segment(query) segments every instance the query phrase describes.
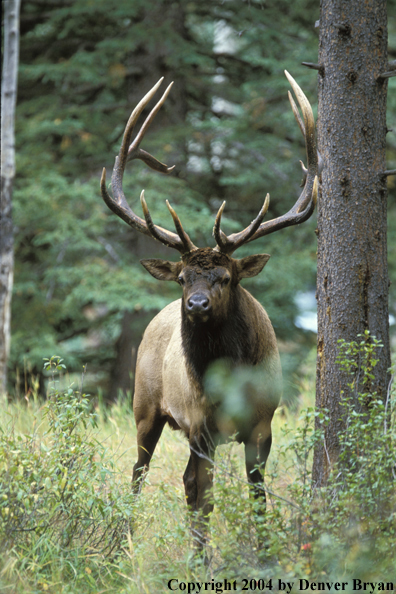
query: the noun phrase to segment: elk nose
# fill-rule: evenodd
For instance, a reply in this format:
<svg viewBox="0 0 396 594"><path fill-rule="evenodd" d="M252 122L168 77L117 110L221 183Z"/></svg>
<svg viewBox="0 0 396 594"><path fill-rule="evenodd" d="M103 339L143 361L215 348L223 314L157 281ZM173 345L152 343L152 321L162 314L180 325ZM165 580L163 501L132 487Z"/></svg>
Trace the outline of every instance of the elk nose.
<svg viewBox="0 0 396 594"><path fill-rule="evenodd" d="M197 293L190 297L187 301L187 309L189 313L195 314L199 314L208 313L210 309L210 305L209 298L205 294Z"/></svg>

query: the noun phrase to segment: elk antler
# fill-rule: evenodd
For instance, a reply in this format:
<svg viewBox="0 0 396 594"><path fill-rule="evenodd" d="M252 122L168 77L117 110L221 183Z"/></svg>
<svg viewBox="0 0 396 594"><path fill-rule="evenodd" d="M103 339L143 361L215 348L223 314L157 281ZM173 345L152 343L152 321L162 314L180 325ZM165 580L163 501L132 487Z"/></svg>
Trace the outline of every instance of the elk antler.
<svg viewBox="0 0 396 594"><path fill-rule="evenodd" d="M140 198L145 219L136 215L129 206L124 194L122 184L125 167L127 160L140 159L153 169L163 173L169 173L175 167L168 167L140 148L140 144L148 128L159 110L165 101L173 84L169 85L161 98L144 121L134 141L130 144L132 134L136 123L141 113L152 98L163 81L162 77L151 90L146 94L133 111L126 125L119 153L115 160L111 181L113 197L109 195L106 186L106 168L103 169L100 185L103 199L109 208L129 225L139 231L156 239L162 243L177 250L183 254L192 250L197 249L184 231L179 218L167 200L166 202L174 222L177 234L158 226L153 223L142 191Z"/></svg>
<svg viewBox="0 0 396 594"><path fill-rule="evenodd" d="M221 217L225 206L224 201L217 214L213 231L217 245L216 250L227 254L231 254L242 245L283 228L304 222L312 215L316 205L318 190L318 155L315 140L315 124L311 105L299 86L290 74L285 70L286 76L294 91L303 114L303 121L290 92L288 93L293 112L305 140L307 156L307 169L302 165L305 178L305 183L303 191L294 205L286 214L266 222L261 223L269 207L269 194L267 194L263 206L258 215L247 228L240 232L228 236L220 230Z"/></svg>

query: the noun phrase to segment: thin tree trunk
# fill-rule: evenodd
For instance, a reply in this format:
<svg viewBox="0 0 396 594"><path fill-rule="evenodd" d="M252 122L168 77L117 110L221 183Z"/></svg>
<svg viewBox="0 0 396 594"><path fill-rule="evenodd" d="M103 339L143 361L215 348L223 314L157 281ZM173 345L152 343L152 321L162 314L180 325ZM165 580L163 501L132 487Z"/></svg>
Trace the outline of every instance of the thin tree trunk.
<svg viewBox="0 0 396 594"><path fill-rule="evenodd" d="M166 77L164 86L172 80L177 81L167 101L167 107L159 112L153 125L151 138L155 136L154 127L177 125L185 123L187 112L187 97L185 83L181 73L176 73L166 69L164 58L170 50L165 43L158 42L155 52L151 49L131 57L134 65L139 67L139 72L144 73L131 79L130 89L128 95L128 101L132 107L139 102L145 89L149 89L162 76ZM124 311L120 334L115 346L116 355L110 373L109 382L110 386L107 397L110 401L115 401L121 392L125 395L133 392L133 386L137 352L136 333L137 320L141 314ZM150 21L150 28L156 24L160 26L163 21L172 22L172 28L175 33L187 39L188 35L185 23L186 16L182 0L166 4L160 3L154 9L152 4L148 4L145 19ZM170 255L167 248L136 232L131 231L136 239L134 250L137 257L148 258L156 256L162 252L165 259ZM187 153L184 141L172 142L174 150L164 158L168 165L176 165L176 174L186 167Z"/></svg>
<svg viewBox="0 0 396 594"><path fill-rule="evenodd" d="M19 47L19 24L20 0L4 0L4 38L2 86L1 97L2 104L1 109L1 198L0 225L1 229L0 238L0 323L0 392L5 392L7 384L7 367L10 343L10 333L11 299L13 283L14 258L13 249L12 200L13 183L15 175L15 141L14 127L17 86L17 82Z"/></svg>
<svg viewBox="0 0 396 594"><path fill-rule="evenodd" d="M116 358L112 367L110 375L110 385L108 397L109 401L115 402L121 393L125 396L129 396L132 402L134 373L136 364L136 359L137 345L134 344L134 333L132 329L132 325L135 314L125 310L122 321L121 332L115 346L116 352Z"/></svg>
<svg viewBox="0 0 396 594"><path fill-rule="evenodd" d="M390 360L388 304L387 241L387 199L385 150L387 81L378 76L387 70L387 19L386 0L343 0L321 0L319 65L319 115L318 126L319 148L326 164L322 176L322 195L318 209L318 273L317 288L318 310L318 344L316 404L318 409L328 408L331 421L325 432L325 442L315 450L313 474L314 483L319 486L324 484L330 466L339 456L339 434L344 430L340 400L341 390L347 390L348 378L336 363L339 339L354 340L367 329L384 344L371 387L382 400L386 398Z"/></svg>

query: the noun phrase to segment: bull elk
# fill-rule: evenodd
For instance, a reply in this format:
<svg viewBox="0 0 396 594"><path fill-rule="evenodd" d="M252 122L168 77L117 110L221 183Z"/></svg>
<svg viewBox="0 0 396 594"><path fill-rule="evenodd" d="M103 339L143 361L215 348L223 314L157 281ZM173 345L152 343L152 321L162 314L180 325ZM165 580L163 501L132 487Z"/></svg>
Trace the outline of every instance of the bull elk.
<svg viewBox="0 0 396 594"><path fill-rule="evenodd" d="M168 174L174 167L168 167L139 147L148 128L170 91L171 84L146 119L132 143L131 138L136 121L159 87L162 79L150 90L133 111L127 123L119 153L116 158L111 181L113 197L107 192L105 168L101 180L102 197L110 209L133 228L180 252L182 258L176 262L153 259L141 260L142 264L155 279L177 282L182 290L182 298L166 306L148 325L138 351L133 409L137 427L138 459L133 469L133 488L138 491L165 424L182 431L189 441L190 456L183 478L188 507L195 512L192 529L199 550L205 545L207 519L213 507L210 495L213 480L212 463L215 448L226 436L235 435L238 441L244 444L247 477L255 497L265 498L262 475L271 447L271 422L281 396L281 365L274 331L265 309L240 284L241 280L259 274L271 256L264 253L237 259L232 258L232 253L243 245L283 228L306 221L314 211L317 195L318 162L315 141L315 125L311 107L303 92L291 76L285 72L301 108L303 120L289 91L289 97L294 114L305 139L307 158L307 169L303 166L306 181L301 195L288 213L267 222L262 222L269 206L268 193L258 215L246 229L228 236L220 228L225 201L216 215L213 233L217 247L197 248L183 229L180 219L170 204L166 202L176 228L176 234L154 224L142 192L140 198L145 219L136 215L128 205L122 187L124 169L128 160L140 159L156 171ZM210 365L219 360L224 361L230 370L249 367L261 372L261 382L252 382L242 395L244 416L224 418L224 407L204 389L205 375Z"/></svg>

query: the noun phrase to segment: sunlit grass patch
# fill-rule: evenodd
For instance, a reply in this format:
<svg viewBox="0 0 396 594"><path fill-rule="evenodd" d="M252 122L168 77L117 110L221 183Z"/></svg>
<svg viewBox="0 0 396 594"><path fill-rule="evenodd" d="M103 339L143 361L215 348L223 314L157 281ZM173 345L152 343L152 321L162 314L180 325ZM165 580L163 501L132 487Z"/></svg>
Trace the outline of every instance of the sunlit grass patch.
<svg viewBox="0 0 396 594"><path fill-rule="evenodd" d="M299 579L330 581L354 578L378 581L380 574L391 581L396 543L395 505L388 470L376 467L376 475L389 495L386 509L377 510L372 494L377 492L368 474L346 476L342 486L337 483L337 475L320 497L314 497L311 488L312 455L314 446L321 434L314 429L313 382L308 379L301 385L300 409L295 412L281 405L273 419L273 445L266 471L267 513L250 496L245 469L243 446L233 442L218 447L214 462L215 473L213 495L216 506L209 522L208 566L193 561L193 542L189 532L190 519L186 504L182 479L189 455L188 443L183 435L165 427L139 497L131 495L132 468L137 458L136 429L130 404L123 399L108 408L98 406L79 392L65 391L44 403L35 398L3 403L0 421L0 500L2 552L0 560L0 590L17 594L33 592L134 594L169 591L166 584L173 578L186 582L236 579L240 585L243 577L260 580ZM391 415L386 436L378 435L384 410L379 403L375 420L370 424L351 411L350 451L360 456L362 443L368 448L376 443L385 448L383 453L376 451L373 459L387 453L391 461L395 451L394 403L390 399L388 411ZM42 524L43 529L31 534L12 533L12 523L6 526L12 506L18 522L29 512L52 526L52 533ZM102 528L112 526L114 509L129 519L111 554L107 554L114 542L113 533ZM69 480L76 514L68 516L58 489ZM78 532L78 522L88 521L93 528L91 541L84 544L84 531ZM80 514L94 494L92 516ZM36 497L41 502L42 510L26 503ZM76 529L66 539L68 526ZM91 546L102 533L103 539ZM81 426L74 424L79 417Z"/></svg>

